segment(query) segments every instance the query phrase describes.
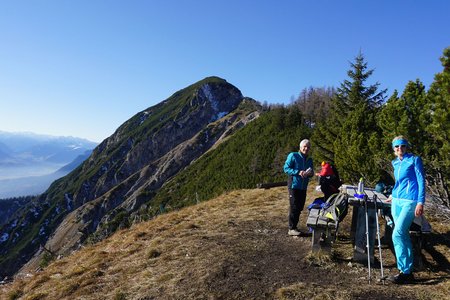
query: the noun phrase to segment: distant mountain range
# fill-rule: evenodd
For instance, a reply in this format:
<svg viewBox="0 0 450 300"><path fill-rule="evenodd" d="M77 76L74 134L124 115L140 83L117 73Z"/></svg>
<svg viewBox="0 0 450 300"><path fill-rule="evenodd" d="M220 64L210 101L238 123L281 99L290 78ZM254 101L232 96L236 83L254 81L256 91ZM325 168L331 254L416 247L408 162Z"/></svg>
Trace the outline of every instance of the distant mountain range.
<svg viewBox="0 0 450 300"><path fill-rule="evenodd" d="M73 137L61 137L28 133L13 133L0 131L0 199L19 196L34 195L44 192L49 186L52 181L67 174L77 166L90 155L92 149L96 147L96 143L84 139Z"/></svg>

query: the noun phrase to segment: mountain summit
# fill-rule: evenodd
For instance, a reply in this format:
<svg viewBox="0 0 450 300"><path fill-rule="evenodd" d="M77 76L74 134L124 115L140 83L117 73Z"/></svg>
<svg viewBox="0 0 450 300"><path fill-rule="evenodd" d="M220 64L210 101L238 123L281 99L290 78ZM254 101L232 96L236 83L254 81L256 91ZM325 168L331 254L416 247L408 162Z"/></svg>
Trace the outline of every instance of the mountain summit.
<svg viewBox="0 0 450 300"><path fill-rule="evenodd" d="M0 230L0 276L11 275L36 254L41 254L43 247L55 254L65 254L77 249L86 238L94 233L100 239L108 235L120 225L124 218L136 211L145 203L149 203L157 191L166 181L214 146L238 127L242 127L249 121L260 115L255 101L244 97L236 87L217 77L208 77L179 91L160 103L136 114L117 129L115 133L101 143L84 163L68 175L54 182L46 192L16 213Z"/></svg>

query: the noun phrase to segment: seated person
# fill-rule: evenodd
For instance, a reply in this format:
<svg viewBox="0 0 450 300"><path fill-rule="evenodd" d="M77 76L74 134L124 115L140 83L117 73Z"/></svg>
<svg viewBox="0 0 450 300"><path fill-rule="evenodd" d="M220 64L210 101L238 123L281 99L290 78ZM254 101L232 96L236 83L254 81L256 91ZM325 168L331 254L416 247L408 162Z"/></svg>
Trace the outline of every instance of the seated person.
<svg viewBox="0 0 450 300"><path fill-rule="evenodd" d="M339 175L336 168L328 162L323 161L321 165L322 167L321 172L316 174L319 178L319 182L321 190L324 194L324 200L326 201L332 194L339 193L339 187L343 184L340 180Z"/></svg>

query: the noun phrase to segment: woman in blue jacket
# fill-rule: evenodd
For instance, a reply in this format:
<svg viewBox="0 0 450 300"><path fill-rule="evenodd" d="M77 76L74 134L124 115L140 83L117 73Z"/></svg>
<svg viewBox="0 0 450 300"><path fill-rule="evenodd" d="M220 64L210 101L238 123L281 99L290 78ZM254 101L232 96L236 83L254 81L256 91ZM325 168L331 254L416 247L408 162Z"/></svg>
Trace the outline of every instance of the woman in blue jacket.
<svg viewBox="0 0 450 300"><path fill-rule="evenodd" d="M408 141L402 136L393 138L392 145L395 155L398 157L392 161L394 171L395 183L392 193L392 203L391 210L395 225L392 236L398 268L400 272L398 275L388 278L396 284L410 283L414 281L413 270L413 249L409 233L409 229L415 217L423 214L425 199L425 176L422 161L420 157L407 153L408 146Z"/></svg>
<svg viewBox="0 0 450 300"><path fill-rule="evenodd" d="M300 143L298 152L293 152L288 155L284 167L284 171L288 176L288 188L290 205L289 212L289 226L288 235L297 236L301 234L297 227L299 220L300 214L304 207L306 199L306 191L309 180L309 178L314 176L312 158L308 156L310 149L310 144L309 140L305 139L300 142Z"/></svg>

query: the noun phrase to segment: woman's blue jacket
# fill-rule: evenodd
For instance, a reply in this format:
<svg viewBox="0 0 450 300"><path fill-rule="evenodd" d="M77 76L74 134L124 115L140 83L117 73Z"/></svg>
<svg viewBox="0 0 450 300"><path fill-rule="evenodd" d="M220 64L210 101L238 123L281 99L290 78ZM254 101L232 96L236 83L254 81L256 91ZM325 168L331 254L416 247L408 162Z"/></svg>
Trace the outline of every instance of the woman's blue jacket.
<svg viewBox="0 0 450 300"><path fill-rule="evenodd" d="M423 168L423 164L421 158L408 153L406 153L401 161L398 157L392 161L393 169L394 167L395 184L392 193L393 200L394 199L412 200L422 204L425 204L425 176Z"/></svg>
<svg viewBox="0 0 450 300"><path fill-rule="evenodd" d="M288 188L295 189L306 190L309 181L309 177L304 178L299 175L299 172L302 170L306 171L310 167L313 171L313 162L311 157L306 156L299 152L291 152L288 156L284 165L284 172L289 175Z"/></svg>

